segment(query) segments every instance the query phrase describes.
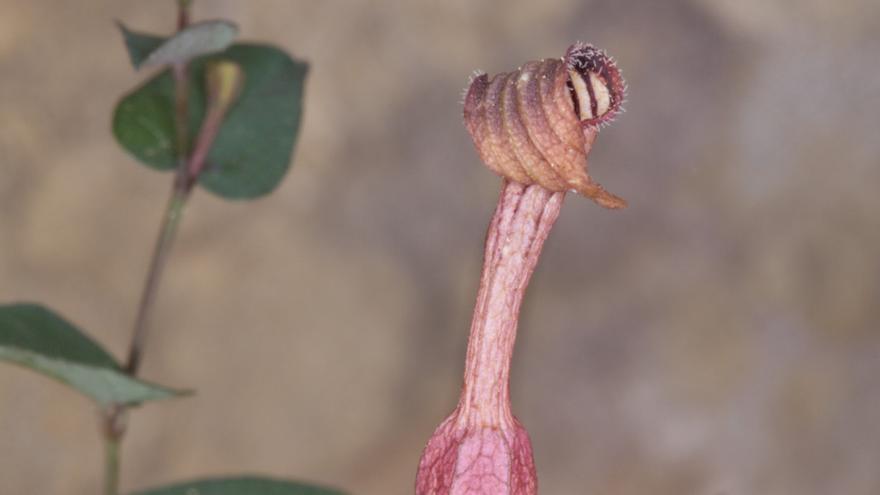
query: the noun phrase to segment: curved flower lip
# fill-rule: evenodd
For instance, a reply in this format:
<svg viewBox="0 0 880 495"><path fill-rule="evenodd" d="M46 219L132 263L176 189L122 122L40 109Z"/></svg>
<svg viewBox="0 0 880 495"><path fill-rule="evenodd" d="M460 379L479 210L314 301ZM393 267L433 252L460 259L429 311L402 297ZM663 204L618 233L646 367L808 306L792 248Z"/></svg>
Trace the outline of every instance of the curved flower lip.
<svg viewBox="0 0 880 495"><path fill-rule="evenodd" d="M472 81L464 100L464 122L484 163L498 175L525 185L538 184L553 192L571 191L580 193L606 208L614 209L626 207L626 201L607 191L589 176L587 170L587 156L601 124L609 122L623 101L624 83L616 64L602 51L581 42L570 46L564 57L528 62L514 71L498 74L491 78L485 74L479 74ZM576 101L572 96L570 69L582 73L591 72L606 86L610 101L607 111L594 119L582 120L577 116Z"/></svg>
<svg viewBox="0 0 880 495"><path fill-rule="evenodd" d="M569 47L564 57L563 61L569 69L584 75L590 72L596 73L609 91L610 101L609 109L601 115L591 119L580 120L583 126L600 126L609 124L622 109L622 105L625 99L626 86L615 60L604 51L584 42L577 42ZM577 98L572 101L577 102Z"/></svg>

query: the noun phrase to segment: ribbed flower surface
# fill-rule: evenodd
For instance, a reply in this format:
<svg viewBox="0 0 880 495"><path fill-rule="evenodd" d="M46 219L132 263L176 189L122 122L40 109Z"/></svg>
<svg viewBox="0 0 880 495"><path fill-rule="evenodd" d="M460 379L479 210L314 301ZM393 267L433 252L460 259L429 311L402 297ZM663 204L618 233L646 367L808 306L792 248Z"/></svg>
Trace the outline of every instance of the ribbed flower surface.
<svg viewBox="0 0 880 495"><path fill-rule="evenodd" d="M468 90L464 105L465 124L484 163L497 174L524 185L537 184L553 192L576 191L606 208L624 208L627 201L607 191L589 176L587 170L587 156L601 124L606 122L618 111L623 98L623 81L613 61L602 52L588 45L578 43L570 47L564 57L528 62L514 71L498 74L491 78L484 74L475 77ZM592 81L601 81L610 95L609 109L597 118L584 120L579 119L571 76L573 70L593 71Z"/></svg>

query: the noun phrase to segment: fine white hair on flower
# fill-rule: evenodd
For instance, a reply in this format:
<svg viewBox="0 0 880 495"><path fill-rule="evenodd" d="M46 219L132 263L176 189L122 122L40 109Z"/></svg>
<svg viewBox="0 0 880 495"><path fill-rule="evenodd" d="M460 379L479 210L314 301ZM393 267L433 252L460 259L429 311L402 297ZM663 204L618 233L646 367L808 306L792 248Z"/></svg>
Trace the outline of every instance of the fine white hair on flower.
<svg viewBox="0 0 880 495"><path fill-rule="evenodd" d="M471 86L476 79L487 74L486 72L481 70L477 69L470 74L468 78L468 84L462 90L460 96L459 105L464 105L468 92Z"/></svg>

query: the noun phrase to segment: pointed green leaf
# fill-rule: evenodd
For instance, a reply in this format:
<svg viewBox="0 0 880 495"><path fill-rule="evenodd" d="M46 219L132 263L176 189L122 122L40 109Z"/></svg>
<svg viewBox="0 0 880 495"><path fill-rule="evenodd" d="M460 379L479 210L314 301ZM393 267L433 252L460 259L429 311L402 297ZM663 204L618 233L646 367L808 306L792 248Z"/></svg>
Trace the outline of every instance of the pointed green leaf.
<svg viewBox="0 0 880 495"><path fill-rule="evenodd" d="M199 56L220 52L230 46L238 32L237 26L231 22L223 20L210 20L191 24L163 42L160 46L156 47L142 62L140 66L157 66L183 62Z"/></svg>
<svg viewBox="0 0 880 495"><path fill-rule="evenodd" d="M136 492L130 495L345 495L340 491L296 482L279 480L262 477L237 477L230 478L206 479L182 483L165 487Z"/></svg>
<svg viewBox="0 0 880 495"><path fill-rule="evenodd" d="M299 131L305 77L308 70L307 64L294 60L278 48L266 45L236 44L221 54L193 60L190 66L192 81L189 94L190 136L196 136L205 111L204 66L207 61L224 58L239 64L245 73L244 86L238 100L228 113L207 159L207 170L199 177L202 186L220 196L231 199L244 199L258 197L269 193L280 183L287 171ZM158 170L170 170L176 167L174 120L174 84L170 71L164 71L123 97L116 107L113 122L114 134L120 145L140 161Z"/></svg>
<svg viewBox="0 0 880 495"><path fill-rule="evenodd" d="M36 304L0 305L0 359L32 369L72 387L103 405L114 404L133 404L172 397L181 393L167 388L132 378L126 374L112 356L71 324L47 308Z"/></svg>
<svg viewBox="0 0 880 495"><path fill-rule="evenodd" d="M117 24L123 36L130 59L134 68L138 69L146 58L164 42L166 38L149 34L131 31L121 22L117 21Z"/></svg>

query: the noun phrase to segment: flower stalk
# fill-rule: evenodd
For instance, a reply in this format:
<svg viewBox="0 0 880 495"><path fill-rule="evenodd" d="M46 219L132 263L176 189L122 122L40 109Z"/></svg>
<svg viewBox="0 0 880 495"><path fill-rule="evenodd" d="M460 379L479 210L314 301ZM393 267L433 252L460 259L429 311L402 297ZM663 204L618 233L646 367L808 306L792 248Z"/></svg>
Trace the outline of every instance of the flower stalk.
<svg viewBox="0 0 880 495"><path fill-rule="evenodd" d="M526 287L538 261L544 243L559 214L565 193L549 191L538 185L527 186L506 179L487 235L482 276L470 332L461 398L454 412L442 423L428 443L420 463L416 494L476 493L497 494L533 494L538 490L530 441L526 430L513 415L510 403L509 376L520 308Z"/></svg>

